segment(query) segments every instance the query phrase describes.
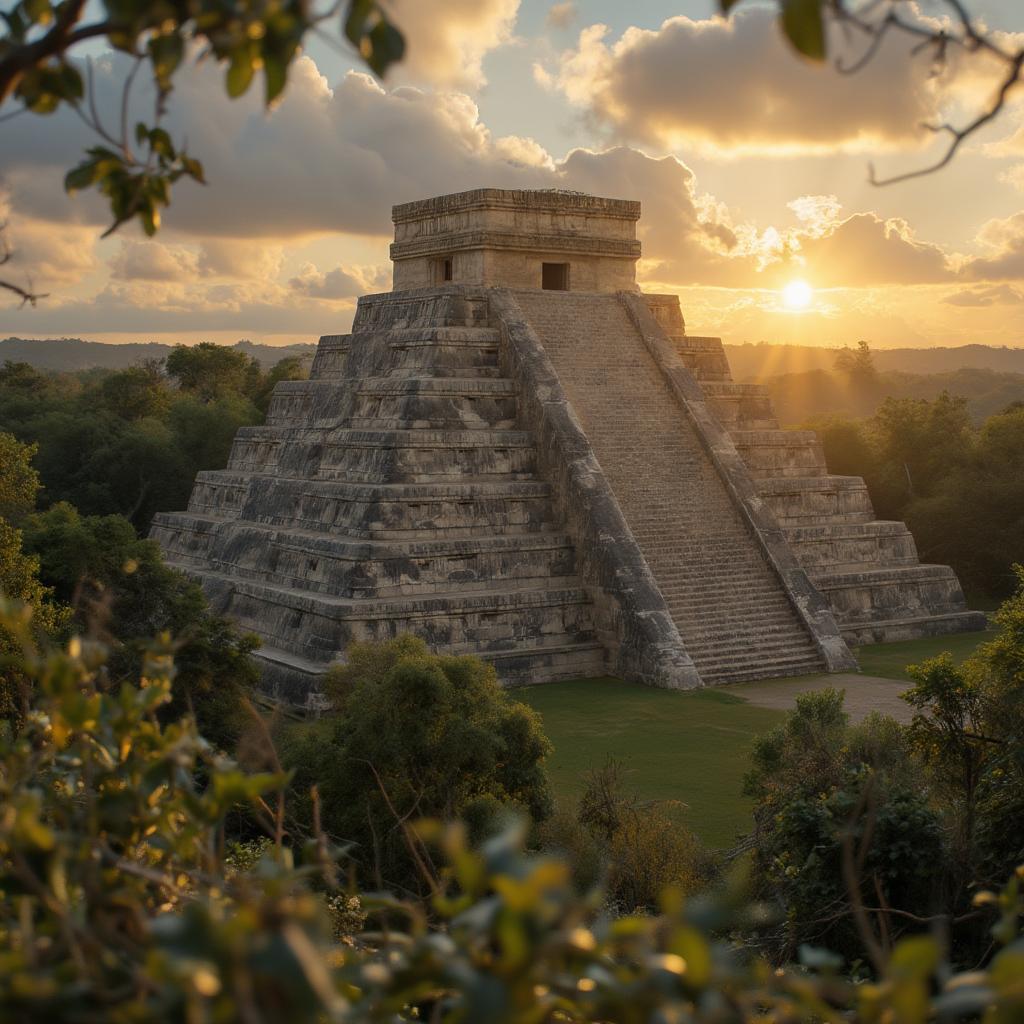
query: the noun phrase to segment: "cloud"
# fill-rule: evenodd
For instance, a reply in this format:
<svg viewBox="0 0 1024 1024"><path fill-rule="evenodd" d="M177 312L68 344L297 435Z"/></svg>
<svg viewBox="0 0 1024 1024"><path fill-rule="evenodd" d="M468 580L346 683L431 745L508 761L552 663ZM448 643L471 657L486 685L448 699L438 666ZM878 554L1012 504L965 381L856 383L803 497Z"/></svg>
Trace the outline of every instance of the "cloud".
<svg viewBox="0 0 1024 1024"><path fill-rule="evenodd" d="M858 287L882 285L905 285L935 283L955 277L948 254L939 246L918 240L909 225L901 219L884 219L873 213L859 213L839 221L823 233L798 236L798 255L811 280L819 287Z"/></svg>
<svg viewBox="0 0 1024 1024"><path fill-rule="evenodd" d="M978 240L991 254L978 257L968 262L962 270L962 276L970 280L987 281L1024 280L1024 210L1006 218L998 218L985 222L978 234Z"/></svg>
<svg viewBox="0 0 1024 1024"><path fill-rule="evenodd" d="M548 28L557 29L566 29L576 18L578 13L577 4L572 0L564 0L564 2L553 3L549 9L545 23Z"/></svg>
<svg viewBox="0 0 1024 1024"><path fill-rule="evenodd" d="M0 224L6 223L5 242L11 253L10 261L4 268L3 275L28 290L38 293L75 285L100 267L96 255L96 233L91 227L73 224L60 226L46 222L14 215L8 219L4 212L3 197L0 193Z"/></svg>
<svg viewBox="0 0 1024 1024"><path fill-rule="evenodd" d="M942 299L944 303L955 306L975 308L988 307L996 305L1012 305L1024 302L1024 292L1007 284L1002 284L984 288L966 289L951 294Z"/></svg>
<svg viewBox="0 0 1024 1024"><path fill-rule="evenodd" d="M244 240L207 238L200 245L198 260L198 269L203 275L240 279L264 279L276 276L280 271L284 256L282 246Z"/></svg>
<svg viewBox="0 0 1024 1024"><path fill-rule="evenodd" d="M937 115L943 80L929 76L929 58L909 55L910 44L893 36L880 47L866 74L846 76L827 65L818 66L797 59L780 35L775 12L762 8L743 9L729 20L716 17L698 20L682 16L667 19L656 31L631 27L615 42L608 27L598 23L582 30L576 47L561 54L552 70L541 66L536 73L538 80L560 90L571 102L586 110L592 121L618 137L673 148L687 142L717 152L834 152L836 148L855 150L903 147L929 137L919 125Z"/></svg>
<svg viewBox="0 0 1024 1024"><path fill-rule="evenodd" d="M482 64L487 53L510 40L521 0L384 0L390 15L406 36L406 56L394 72L399 80L421 81L440 86L477 89L486 83Z"/></svg>
<svg viewBox="0 0 1024 1024"><path fill-rule="evenodd" d="M347 269L340 266L324 273L311 263L306 263L300 269L299 273L289 281L289 285L294 291L307 297L329 300L338 300L355 298L365 293L384 290L390 281L390 267L353 268Z"/></svg>
<svg viewBox="0 0 1024 1024"><path fill-rule="evenodd" d="M118 280L171 281L183 281L195 278L197 271L197 260L194 253L181 247L173 247L154 241L136 242L122 240L120 249L110 262L111 277Z"/></svg>

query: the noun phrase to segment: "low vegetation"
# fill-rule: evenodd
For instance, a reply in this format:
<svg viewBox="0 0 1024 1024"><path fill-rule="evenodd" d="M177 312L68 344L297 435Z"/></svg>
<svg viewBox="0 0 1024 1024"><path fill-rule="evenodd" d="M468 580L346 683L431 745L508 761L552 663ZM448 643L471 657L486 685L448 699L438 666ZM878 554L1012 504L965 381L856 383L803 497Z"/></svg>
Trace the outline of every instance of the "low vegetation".
<svg viewBox="0 0 1024 1024"><path fill-rule="evenodd" d="M433 656L417 638L354 647L326 682L332 710L312 726L279 723L253 708L253 642L210 611L198 587L165 566L128 517L40 499L35 438L0 433L0 586L15 599L0 628L0 1017L17 1021L320 1021L757 1020L925 1021L944 1017L1012 1022L1024 1011L1020 941L1024 845L1017 823L1024 815L1024 569L974 656L933 658L908 671L909 726L879 716L851 725L838 692L810 693L789 716L718 691L684 695L597 680L550 686L516 696L499 689L492 668L475 658ZM182 401L200 409L245 400L258 413L270 382L257 367L200 351L158 368L96 378L87 393L134 412L124 423L167 423ZM886 419L946 447L915 467L916 478L940 481L960 443L956 402ZM637 795L645 763L674 764L660 791ZM561 706L571 709L577 732L544 731ZM33 376L8 366L5 387L32 393ZM603 729L617 758L595 765L595 739Z"/></svg>
<svg viewBox="0 0 1024 1024"><path fill-rule="evenodd" d="M20 652L12 664L32 682L33 711L19 727L7 722L0 744L0 1014L11 1021L310 1021L609 1021L836 1020L922 1024L930 1018L1014 1022L1024 1010L1020 940L1024 868L999 889L951 894L971 907L971 925L986 942L984 964L959 974L958 945L920 928L878 930L895 905L868 906L861 889L879 875L869 859L854 858L855 881L846 894L861 943L843 954L804 944L795 963L781 958L770 940L778 929L798 926L791 906L756 901L738 880L719 883L688 899L677 885L661 893L657 914L611 914L600 886L580 894L569 865L557 856L524 853L522 828L508 827L474 850L457 823L421 823L402 830L409 849L429 853L430 896L426 900L362 893L346 882L349 857L315 818L305 827L288 812L290 776L279 771L246 772L204 743L191 718L162 720L172 696L173 659L169 647L153 646L140 679L111 686L101 646L73 641L65 651L38 652L25 617L16 611L5 620ZM766 738L753 778L787 742L800 747L803 768L837 786L869 787L881 773L895 777L910 748L888 755L879 739L863 736L864 764L846 750L839 707L828 699L802 709L778 736ZM1002 669L1019 672L1024 587L1018 604L1008 608L983 664L992 675L977 683L1004 697ZM597 784L580 807L579 823L606 837L622 829L616 786ZM849 816L813 819L827 842L847 843ZM932 690L939 665L922 669L921 708L932 709ZM415 651L398 656L389 679L422 660ZM795 771L770 786L806 785ZM235 844L235 822L241 819L251 834ZM926 851L907 849L911 861Z"/></svg>
<svg viewBox="0 0 1024 1024"><path fill-rule="evenodd" d="M542 761L551 750L536 713L500 688L493 667L476 658L432 655L420 638L406 636L382 645L354 645L348 652L347 664L328 681L334 707L314 729L293 730L283 743L283 761L294 773L294 796L301 819L309 825L318 820L323 827L351 844L350 857L363 869L363 877L421 895L431 892L435 881L426 867L430 858L410 833L411 823L420 818L460 819L469 824L471 837L479 841L496 832L508 812L517 812L541 823L551 812L551 796ZM308 797L315 785L320 799L316 804Z"/></svg>

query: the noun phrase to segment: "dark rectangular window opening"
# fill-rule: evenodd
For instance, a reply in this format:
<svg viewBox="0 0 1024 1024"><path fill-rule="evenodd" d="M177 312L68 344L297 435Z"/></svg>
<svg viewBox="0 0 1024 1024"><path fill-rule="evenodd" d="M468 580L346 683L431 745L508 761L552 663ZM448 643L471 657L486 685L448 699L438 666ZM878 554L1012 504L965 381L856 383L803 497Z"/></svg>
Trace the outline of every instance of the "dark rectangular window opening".
<svg viewBox="0 0 1024 1024"><path fill-rule="evenodd" d="M569 263L542 263L542 289L547 290L569 290Z"/></svg>
<svg viewBox="0 0 1024 1024"><path fill-rule="evenodd" d="M443 257L432 261L432 271L433 283L438 284L453 281L453 257Z"/></svg>

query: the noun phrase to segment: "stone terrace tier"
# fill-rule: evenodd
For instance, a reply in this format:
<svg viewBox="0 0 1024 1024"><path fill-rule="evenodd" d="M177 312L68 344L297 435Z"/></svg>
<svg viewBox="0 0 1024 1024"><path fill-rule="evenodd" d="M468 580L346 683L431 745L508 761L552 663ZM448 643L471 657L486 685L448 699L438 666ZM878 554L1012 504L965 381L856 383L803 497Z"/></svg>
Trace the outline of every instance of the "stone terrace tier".
<svg viewBox="0 0 1024 1024"><path fill-rule="evenodd" d="M903 523L876 519L866 485L860 477L830 475L818 437L812 430L779 430L769 398L758 385L733 383L721 339L688 336L675 296L647 296L648 304L710 401L756 481L759 492L780 525L792 551L829 604L845 639L852 644L893 641L985 628L985 616L968 610L956 574L947 566L920 564L912 535Z"/></svg>
<svg viewBox="0 0 1024 1024"><path fill-rule="evenodd" d="M200 579L215 607L261 637L265 684L272 695L302 705L315 695L317 676L355 640L383 640L411 630L441 651L479 654L493 662L507 683L532 683L561 678L599 675L606 670L605 648L595 639L590 596L578 574L574 546L552 505L551 486L537 476L534 437L517 423L517 384L501 375L498 331L487 324L487 297L445 290L409 303L398 294L363 301L351 335L322 338L310 380L277 386L265 426L239 430L227 469L199 474L187 513L157 516L153 529L170 563Z"/></svg>
<svg viewBox="0 0 1024 1024"><path fill-rule="evenodd" d="M638 295L635 283L637 203L569 193L482 189L395 207L395 292L360 299L351 334L321 337L309 380L278 384L264 425L239 430L226 469L199 473L187 511L156 516L152 531L169 562L200 580L214 608L261 636L265 686L271 695L298 705L316 705L319 675L353 643L418 633L436 650L481 655L512 685L610 673L651 685L681 687L855 667L848 643L891 640L984 627L984 617L967 611L958 581L949 567L920 564L913 539L902 523L877 521L863 479L830 474L814 432L781 430L765 388L734 382L719 338L687 336L677 297Z"/></svg>

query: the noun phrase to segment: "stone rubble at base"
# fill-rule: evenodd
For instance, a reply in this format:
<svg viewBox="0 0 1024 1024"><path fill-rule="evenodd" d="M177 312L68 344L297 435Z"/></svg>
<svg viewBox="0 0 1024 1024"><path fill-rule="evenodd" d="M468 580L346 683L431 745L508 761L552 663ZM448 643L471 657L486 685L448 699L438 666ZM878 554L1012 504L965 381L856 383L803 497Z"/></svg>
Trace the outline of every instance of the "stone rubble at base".
<svg viewBox="0 0 1024 1024"><path fill-rule="evenodd" d="M764 387L733 382L720 339L687 335L677 296L640 295L635 284L637 203L568 193L481 189L395 207L395 292L361 298L351 333L321 337L309 380L277 385L265 425L238 431L226 470L200 473L186 512L158 515L152 529L169 563L200 580L214 607L260 636L266 692L291 704L316 707L318 676L354 642L417 633L438 651L477 654L491 661L507 685L611 674L657 686L684 687L855 667L847 645L983 628L984 616L969 611L951 568L920 564L912 536L902 523L877 521L861 478L830 475L814 432L780 430Z"/></svg>

